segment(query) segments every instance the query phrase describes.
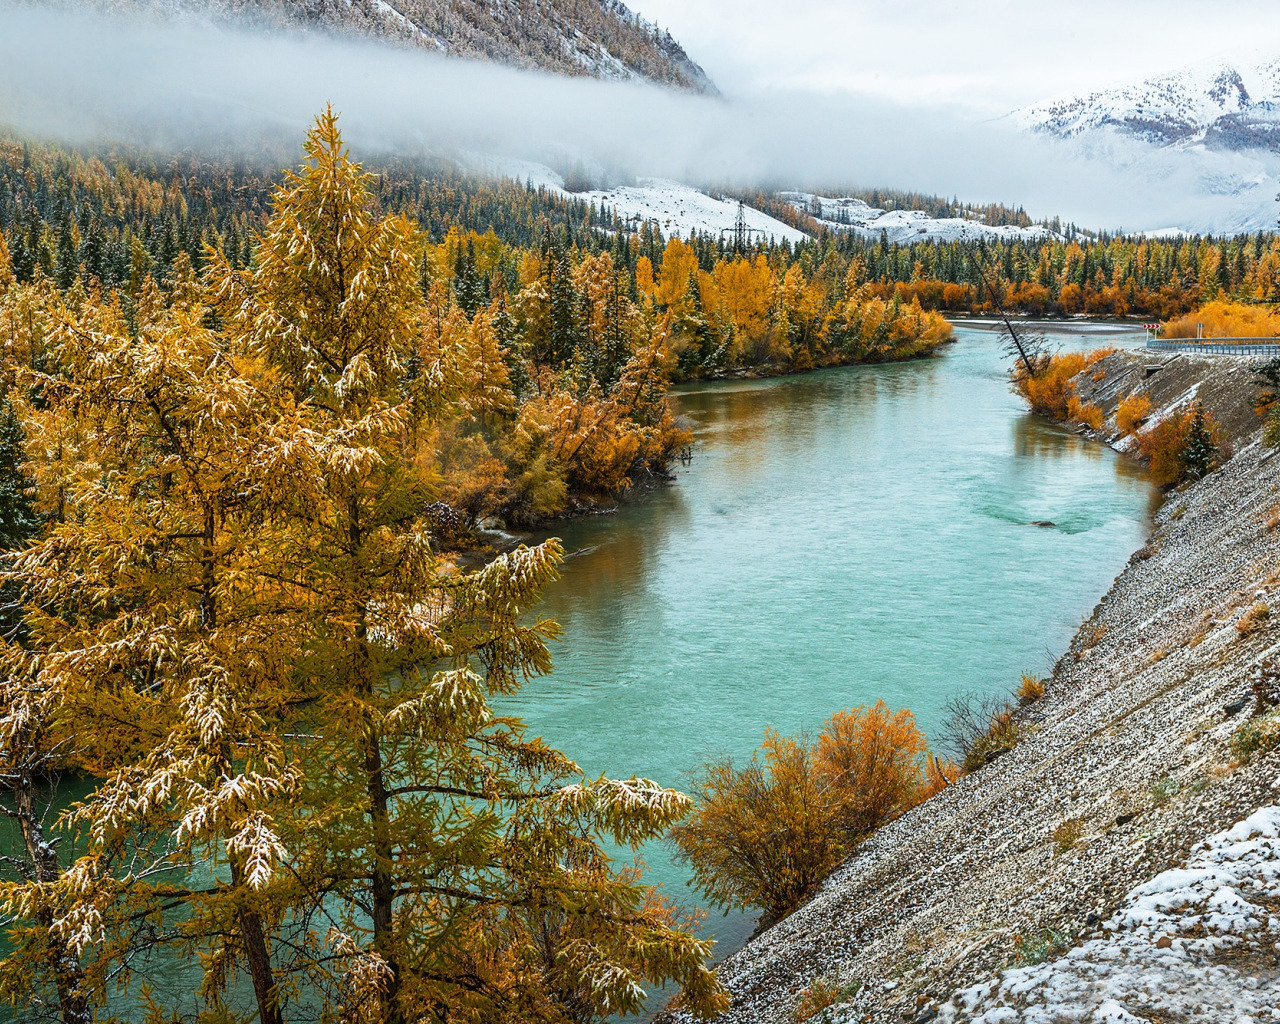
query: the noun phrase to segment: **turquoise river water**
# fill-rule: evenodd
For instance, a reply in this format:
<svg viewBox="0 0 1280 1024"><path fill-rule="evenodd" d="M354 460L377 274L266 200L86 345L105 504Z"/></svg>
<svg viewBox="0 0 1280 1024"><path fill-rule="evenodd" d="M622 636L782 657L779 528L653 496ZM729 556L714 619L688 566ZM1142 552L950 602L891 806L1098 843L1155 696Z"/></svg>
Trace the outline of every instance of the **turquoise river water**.
<svg viewBox="0 0 1280 1024"><path fill-rule="evenodd" d="M817 730L832 711L878 700L912 709L926 734L938 729L946 699L962 690L1007 695L1023 670L1046 671L1145 536L1157 496L1139 467L1098 444L1026 413L1006 382L1008 360L994 331L962 326L939 358L900 364L834 369L779 379L714 383L681 388L673 400L696 434L695 457L674 483L613 514L558 526L569 557L540 610L564 627L553 671L502 704L592 774L643 775L677 788L712 751L748 757L769 725L785 732ZM664 843L643 850L650 879L687 904L702 905ZM718 939L718 957L742 945L755 926L752 917L713 911L704 927ZM1096 329L1054 332L1053 341L1065 349L1136 344L1134 334Z"/></svg>

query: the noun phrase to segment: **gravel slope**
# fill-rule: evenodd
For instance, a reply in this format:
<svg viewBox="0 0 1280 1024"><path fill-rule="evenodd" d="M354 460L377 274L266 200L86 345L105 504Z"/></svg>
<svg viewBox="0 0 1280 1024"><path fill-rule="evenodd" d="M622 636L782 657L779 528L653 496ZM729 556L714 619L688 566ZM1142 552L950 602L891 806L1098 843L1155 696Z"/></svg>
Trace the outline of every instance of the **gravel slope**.
<svg viewBox="0 0 1280 1024"><path fill-rule="evenodd" d="M1279 460L1260 440L1245 369L1231 360L1180 362L1148 375L1145 367L1165 361L1120 353L1081 376L1080 392L1111 411L1121 393L1149 389L1158 411L1184 404L1191 389L1232 429L1236 454L1222 469L1165 501L1151 536L1080 630L1056 668L1044 698L1023 715L1031 735L1014 749L881 831L831 876L809 903L727 960L721 971L735 998L726 1022L791 1022L798 994L816 979L849 989L828 1019L881 1021L972 1020L995 1021L1186 1020L1188 999L1197 1004L1196 1021L1270 1020L1249 1007L1280 1005L1280 841L1217 838L1197 856L1250 840L1258 847L1247 880L1220 884L1192 897L1220 904L1244 885L1257 903L1246 941L1151 946L1152 935L1121 926L1151 879L1187 864L1195 846L1280 802L1280 757L1273 753L1242 763L1231 753L1231 738L1257 710L1250 680L1280 678L1280 614L1246 635L1235 624L1257 600L1280 604L1280 530L1268 524L1280 509ZM1204 986L1189 997L1178 980L1141 993L1094 984L1068 985L1071 958L1148 978L1152 957L1182 959ZM1046 980L1017 987L1002 970L1042 962ZM1076 823L1080 838L1067 845L1053 835L1068 820ZM1266 812L1260 820L1276 833L1280 815ZM1052 990L1075 992L1068 1011Z"/></svg>

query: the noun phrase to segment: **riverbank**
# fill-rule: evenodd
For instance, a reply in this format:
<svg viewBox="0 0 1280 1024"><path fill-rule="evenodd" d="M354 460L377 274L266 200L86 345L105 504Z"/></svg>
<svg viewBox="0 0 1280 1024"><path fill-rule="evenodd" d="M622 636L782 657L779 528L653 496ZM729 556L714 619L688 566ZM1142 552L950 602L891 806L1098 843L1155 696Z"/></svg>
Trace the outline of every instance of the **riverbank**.
<svg viewBox="0 0 1280 1024"><path fill-rule="evenodd" d="M1008 1006L987 1020L1086 1020L1111 1006L1135 1015L1119 1019L1178 1020L1191 999L1202 1020L1236 1021L1280 1003L1280 886L1276 845L1245 834L1280 829L1274 814L1196 856L1241 861L1240 842L1261 866L1234 879L1199 874L1199 890L1184 875L1167 876L1150 891L1183 887L1183 896L1148 899L1137 887L1188 862L1196 845L1280 801L1275 754L1241 758L1242 728L1259 709L1259 696L1280 684L1280 635L1259 606L1280 603L1280 500L1273 449L1261 445L1258 421L1242 415L1251 394L1247 367L1232 360L1164 360L1139 352L1111 355L1076 380L1082 399L1102 406L1109 419L1095 435L1123 447L1111 417L1122 394L1144 388L1158 411L1200 398L1229 431L1237 453L1223 468L1164 501L1150 537L1074 637L1051 675L1044 698L1024 712L1025 738L1016 748L883 829L827 880L808 904L728 959L721 970L735 1003L725 1022L792 1022L799 995L818 982L833 993L832 1020L911 1021L975 1019L996 1006ZM1159 915L1153 905L1176 905L1181 897L1193 909L1213 903L1220 916ZM1036 971L997 978L1002 969L1040 963ZM1132 925L1143 912L1147 930Z"/></svg>

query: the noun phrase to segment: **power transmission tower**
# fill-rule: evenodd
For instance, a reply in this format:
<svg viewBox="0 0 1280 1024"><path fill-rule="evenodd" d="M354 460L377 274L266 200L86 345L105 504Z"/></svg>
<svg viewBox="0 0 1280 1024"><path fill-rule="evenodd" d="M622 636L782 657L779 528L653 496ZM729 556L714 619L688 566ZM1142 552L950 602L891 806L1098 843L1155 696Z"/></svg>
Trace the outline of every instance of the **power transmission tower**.
<svg viewBox="0 0 1280 1024"><path fill-rule="evenodd" d="M740 255L746 252L752 240L752 235L758 235L762 237L767 233L762 230L749 227L746 220L744 202L739 200L735 222L732 228L721 229L721 240L727 235L731 236L734 252Z"/></svg>

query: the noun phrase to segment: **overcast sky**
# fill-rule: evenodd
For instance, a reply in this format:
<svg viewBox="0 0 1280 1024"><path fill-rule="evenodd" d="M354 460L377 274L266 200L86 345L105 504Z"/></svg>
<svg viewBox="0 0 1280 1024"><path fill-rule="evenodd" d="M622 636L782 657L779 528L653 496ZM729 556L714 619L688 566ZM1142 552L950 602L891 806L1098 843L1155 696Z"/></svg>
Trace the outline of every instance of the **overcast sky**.
<svg viewBox="0 0 1280 1024"><path fill-rule="evenodd" d="M1270 0L835 0L631 0L642 15L669 30L727 94L749 95L774 88L869 94L911 103L959 104L993 115L1052 96L1140 79L1210 57L1280 57L1280 3Z"/></svg>

